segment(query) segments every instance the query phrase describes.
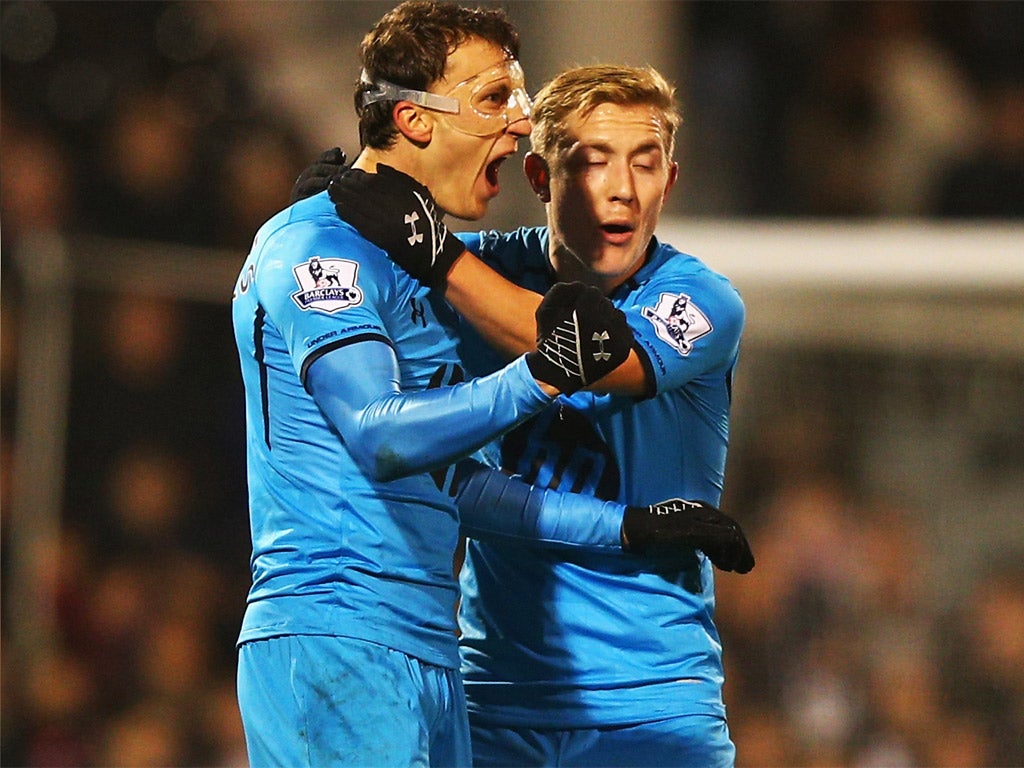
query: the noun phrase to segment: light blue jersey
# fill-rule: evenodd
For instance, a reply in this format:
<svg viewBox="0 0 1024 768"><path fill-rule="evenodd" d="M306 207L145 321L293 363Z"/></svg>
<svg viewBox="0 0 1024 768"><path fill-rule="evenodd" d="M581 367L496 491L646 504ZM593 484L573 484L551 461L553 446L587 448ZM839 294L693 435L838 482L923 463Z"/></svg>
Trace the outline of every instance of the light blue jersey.
<svg viewBox="0 0 1024 768"><path fill-rule="evenodd" d="M470 540L461 579L463 596L460 611L462 665L470 713L478 722L538 728L582 728L635 723L683 715L723 716L721 644L713 621L714 600L712 564L700 551L672 559L642 557L611 548L600 550L543 548L524 542ZM644 266L609 298L626 313L655 391L644 400L582 392L561 399L502 439L500 464L535 485L643 506L675 496L719 503L724 478L732 375L744 319L743 302L728 281L694 258L656 241ZM553 281L547 260L547 229L459 236L486 262L517 284L543 294ZM470 376L497 369L499 358L466 326L460 352Z"/></svg>
<svg viewBox="0 0 1024 768"><path fill-rule="evenodd" d="M429 463L449 450L469 454L476 445L457 431L488 441L548 402L520 359L494 378L447 387L463 378L456 354L455 314L338 218L326 192L300 202L273 217L260 229L234 290L233 321L245 387L253 581L238 643L286 635L331 635L375 642L447 669L459 666L453 615L458 589L451 570L458 534L457 511L444 487L447 469ZM330 379L347 378L347 390L333 399L338 413L347 413L346 392L384 388L369 358L397 358L394 398L355 419L348 434L325 416L325 400L310 395L310 368L343 359L347 366ZM393 480L374 479L357 459L380 433L395 435L373 451L372 461L393 464ZM376 422L387 425L390 431L369 429ZM421 464L435 471L411 473ZM422 459L402 456L406 449Z"/></svg>
<svg viewBox="0 0 1024 768"><path fill-rule="evenodd" d="M427 292L339 218L325 193L293 205L266 223L259 231L236 288L233 318L246 394L248 470L253 546L253 580L239 642L287 634L322 634L353 637L380 643L443 667L456 664L452 616L458 589L451 576L451 556L457 542L457 519L453 504L429 475L421 474L386 483L375 482L364 474L304 386L305 371L317 357L340 346L375 338L394 346L400 360L402 388L415 390L452 382L459 370L450 318L439 319Z"/></svg>

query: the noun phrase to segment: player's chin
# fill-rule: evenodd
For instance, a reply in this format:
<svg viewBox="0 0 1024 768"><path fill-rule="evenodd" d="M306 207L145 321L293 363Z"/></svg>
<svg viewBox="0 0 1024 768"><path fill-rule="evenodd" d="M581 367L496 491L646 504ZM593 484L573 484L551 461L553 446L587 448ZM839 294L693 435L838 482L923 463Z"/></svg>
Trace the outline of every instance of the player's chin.
<svg viewBox="0 0 1024 768"><path fill-rule="evenodd" d="M643 254L632 248L623 248L606 246L601 248L591 263L591 267L595 273L606 279L613 279L630 273L635 270L638 260L642 259Z"/></svg>
<svg viewBox="0 0 1024 768"><path fill-rule="evenodd" d="M481 218L486 214L492 201L498 196L498 189L486 183L480 183L479 178L477 183L471 193L465 204L466 210L471 214L464 217L473 220Z"/></svg>
<svg viewBox="0 0 1024 768"><path fill-rule="evenodd" d="M448 214L456 218L469 221L474 221L483 218L487 212L493 196L486 196L474 195L467 199L457 208L447 210Z"/></svg>

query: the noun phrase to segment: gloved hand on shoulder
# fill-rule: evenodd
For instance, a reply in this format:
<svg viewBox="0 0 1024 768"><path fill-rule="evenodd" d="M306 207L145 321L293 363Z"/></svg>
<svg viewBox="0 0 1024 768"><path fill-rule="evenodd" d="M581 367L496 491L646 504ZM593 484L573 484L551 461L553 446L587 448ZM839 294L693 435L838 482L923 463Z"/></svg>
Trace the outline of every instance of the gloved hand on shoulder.
<svg viewBox="0 0 1024 768"><path fill-rule="evenodd" d="M377 164L377 173L370 173L357 169L350 169L333 178L330 183L329 192L339 217L353 226L362 236L388 253L389 258L423 285L430 287L442 287L455 260L465 252L465 247L458 239L450 234L428 188L406 174L384 164Z"/></svg>
<svg viewBox="0 0 1024 768"><path fill-rule="evenodd" d="M316 161L301 172L293 187L290 199L290 204L322 192L327 189L331 178L344 170L347 163L346 153L339 147L335 147L322 153Z"/></svg>

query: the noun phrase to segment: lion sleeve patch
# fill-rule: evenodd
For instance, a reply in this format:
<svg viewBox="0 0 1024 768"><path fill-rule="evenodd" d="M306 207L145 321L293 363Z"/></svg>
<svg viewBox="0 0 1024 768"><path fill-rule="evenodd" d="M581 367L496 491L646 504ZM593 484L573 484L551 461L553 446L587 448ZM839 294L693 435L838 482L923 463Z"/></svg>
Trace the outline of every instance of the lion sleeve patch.
<svg viewBox="0 0 1024 768"><path fill-rule="evenodd" d="M301 263L292 269L300 289L291 295L300 310L307 310L313 309L328 313L333 313L361 304L363 300L363 292L356 284L358 266L357 262L335 258L321 258L313 255L309 261Z"/></svg>
<svg viewBox="0 0 1024 768"><path fill-rule="evenodd" d="M662 293L655 307L644 307L640 313L651 322L659 338L677 350L680 355L687 356L691 351L696 340L710 333L713 329L707 317L691 300L689 296L681 294Z"/></svg>

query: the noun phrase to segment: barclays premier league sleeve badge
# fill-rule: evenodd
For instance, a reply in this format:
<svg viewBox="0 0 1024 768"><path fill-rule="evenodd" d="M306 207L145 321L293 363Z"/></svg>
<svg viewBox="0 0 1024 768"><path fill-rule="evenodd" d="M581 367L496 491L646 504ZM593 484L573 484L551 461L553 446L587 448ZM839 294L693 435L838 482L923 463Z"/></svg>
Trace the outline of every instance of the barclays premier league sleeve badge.
<svg viewBox="0 0 1024 768"><path fill-rule="evenodd" d="M646 307L642 309L642 315L652 323L659 338L676 349L680 355L687 356L692 349L695 341L712 331L711 323L701 310L691 302L690 297L684 294L662 293L655 308Z"/></svg>
<svg viewBox="0 0 1024 768"><path fill-rule="evenodd" d="M321 258L314 255L310 260L294 267L293 271L300 290L292 294L293 299L300 309L305 310L313 309L328 313L334 313L361 304L363 300L363 292L356 284L358 264L352 261L335 258Z"/></svg>

